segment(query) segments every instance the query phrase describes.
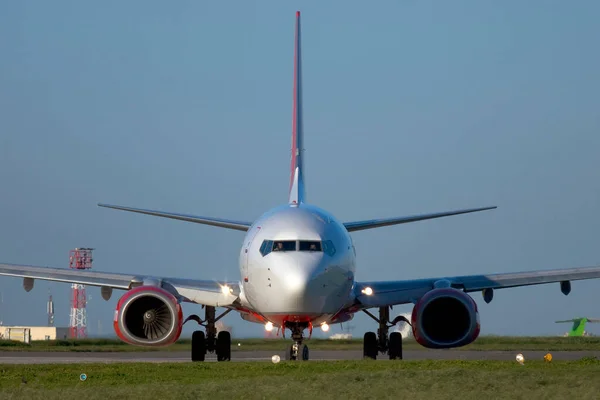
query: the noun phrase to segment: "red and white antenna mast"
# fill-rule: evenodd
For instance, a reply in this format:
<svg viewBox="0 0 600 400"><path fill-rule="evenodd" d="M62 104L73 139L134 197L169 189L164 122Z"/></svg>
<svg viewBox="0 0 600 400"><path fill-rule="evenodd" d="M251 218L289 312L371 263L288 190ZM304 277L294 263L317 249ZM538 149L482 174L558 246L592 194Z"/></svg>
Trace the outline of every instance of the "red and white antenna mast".
<svg viewBox="0 0 600 400"><path fill-rule="evenodd" d="M72 284L72 291L70 317L70 338L87 338L86 293L85 286L80 284ZM77 248L70 251L69 263L69 267L78 270L92 269L92 248Z"/></svg>

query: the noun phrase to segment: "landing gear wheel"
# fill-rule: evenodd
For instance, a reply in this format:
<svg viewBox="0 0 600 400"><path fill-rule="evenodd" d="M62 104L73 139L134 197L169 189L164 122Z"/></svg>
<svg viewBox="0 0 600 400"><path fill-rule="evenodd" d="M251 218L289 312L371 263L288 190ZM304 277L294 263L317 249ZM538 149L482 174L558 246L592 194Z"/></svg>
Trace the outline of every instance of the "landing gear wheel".
<svg viewBox="0 0 600 400"><path fill-rule="evenodd" d="M286 349L285 356L285 360L301 360L305 361L309 360L309 349L307 345L300 345L292 344ZM298 346L297 349L297 355L294 355L294 346Z"/></svg>
<svg viewBox="0 0 600 400"><path fill-rule="evenodd" d="M195 331L192 336L191 353L191 357L192 361L205 361L206 349L206 340L205 335L203 331Z"/></svg>
<svg viewBox="0 0 600 400"><path fill-rule="evenodd" d="M377 335L373 332L367 332L364 334L363 349L363 354L364 358L377 359L378 348Z"/></svg>
<svg viewBox="0 0 600 400"><path fill-rule="evenodd" d="M231 361L231 337L230 332L222 331L218 333L216 345L217 361Z"/></svg>
<svg viewBox="0 0 600 400"><path fill-rule="evenodd" d="M309 349L307 345L301 345L299 351L299 355L303 361L305 361L309 360Z"/></svg>
<svg viewBox="0 0 600 400"><path fill-rule="evenodd" d="M292 360L296 360L296 358L294 355L294 344L292 344L286 349L285 356L285 360L289 361Z"/></svg>
<svg viewBox="0 0 600 400"><path fill-rule="evenodd" d="M401 333L397 332L392 332L389 337L389 347L388 352L390 360L399 359L403 359L402 348L402 337Z"/></svg>

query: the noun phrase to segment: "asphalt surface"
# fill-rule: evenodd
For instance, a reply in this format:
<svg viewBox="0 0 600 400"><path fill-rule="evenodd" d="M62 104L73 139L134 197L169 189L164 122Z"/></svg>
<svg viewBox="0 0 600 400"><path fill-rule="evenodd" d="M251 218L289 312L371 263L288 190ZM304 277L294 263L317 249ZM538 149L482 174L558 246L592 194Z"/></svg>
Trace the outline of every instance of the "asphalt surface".
<svg viewBox="0 0 600 400"><path fill-rule="evenodd" d="M104 363L127 362L191 362L189 352L171 351L155 352L87 352L83 353L69 352L0 352L0 364L45 364L68 363ZM403 360L515 360L517 351L472 351L450 350L405 350ZM315 350L310 352L310 359L326 361L339 360L362 360L362 351L343 351ZM285 352L269 351L233 351L232 356L232 361L271 361L272 356L278 354L283 361ZM558 351L552 352L553 360L577 360L583 357L593 356L600 359L600 351ZM522 351L525 360L542 360L547 351ZM216 356L208 353L206 361L216 362ZM387 359L387 355L379 355L378 359Z"/></svg>

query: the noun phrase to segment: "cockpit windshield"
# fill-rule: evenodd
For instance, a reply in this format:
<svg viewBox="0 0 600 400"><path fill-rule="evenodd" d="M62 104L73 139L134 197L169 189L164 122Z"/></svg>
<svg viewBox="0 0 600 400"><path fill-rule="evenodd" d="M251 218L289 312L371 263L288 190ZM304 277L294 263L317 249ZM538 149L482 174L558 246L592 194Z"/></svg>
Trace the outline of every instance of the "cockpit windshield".
<svg viewBox="0 0 600 400"><path fill-rule="evenodd" d="M273 241L272 251L295 251L296 249L296 241Z"/></svg>
<svg viewBox="0 0 600 400"><path fill-rule="evenodd" d="M321 241L299 241L299 251L322 251L321 245Z"/></svg>
<svg viewBox="0 0 600 400"><path fill-rule="evenodd" d="M332 257L336 251L334 246L331 240L320 241L308 240L302 240L298 241L292 240L279 240L275 241L271 240L264 240L260 248L260 253L265 256L272 252L286 252L295 251L318 252L323 252Z"/></svg>

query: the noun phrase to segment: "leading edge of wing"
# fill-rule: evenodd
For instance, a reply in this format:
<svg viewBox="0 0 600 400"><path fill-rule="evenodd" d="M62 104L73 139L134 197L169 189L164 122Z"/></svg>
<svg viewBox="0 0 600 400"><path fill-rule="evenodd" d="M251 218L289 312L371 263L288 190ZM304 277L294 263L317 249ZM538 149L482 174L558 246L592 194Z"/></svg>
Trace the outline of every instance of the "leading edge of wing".
<svg viewBox="0 0 600 400"><path fill-rule="evenodd" d="M21 265L0 263L0 275L18 277L37 279L96 286L105 286L118 289L130 289L135 282L141 282L139 278L135 275L119 273L108 273L95 271L66 269L62 268L43 267L26 265Z"/></svg>
<svg viewBox="0 0 600 400"><path fill-rule="evenodd" d="M591 266L587 267L570 268L551 270L543 270L520 272L482 275L472 275L446 278L454 285L460 286L467 292L471 292L486 289L495 289L534 285L568 281L594 279L600 278L600 266Z"/></svg>
<svg viewBox="0 0 600 400"><path fill-rule="evenodd" d="M238 282L220 282L216 280L200 280L180 278L158 277L152 276L82 270L73 270L69 269L9 264L0 263L0 275L44 280L95 286L103 286L115 289L129 290L134 287L142 285L146 282L159 286L185 301L212 306L222 307L232 305L238 298L240 294L240 287Z"/></svg>
<svg viewBox="0 0 600 400"><path fill-rule="evenodd" d="M393 225L415 222L425 220L457 215L489 210L498 208L497 206L486 207L451 211L437 213L425 214L411 216L397 217L381 219L377 219L358 221L347 222L343 224L349 232L376 228Z"/></svg>
<svg viewBox="0 0 600 400"><path fill-rule="evenodd" d="M469 292L479 291L486 289L497 289L526 286L578 280L596 279L600 278L600 266L589 267L531 271L524 272L448 277L430 278L414 280L367 282L357 282L354 291L356 300L363 308L410 303L414 303L427 292L435 287L436 283L446 281L451 287ZM370 291L365 290L370 287Z"/></svg>
<svg viewBox="0 0 600 400"><path fill-rule="evenodd" d="M152 210L135 208L122 206L99 203L98 206L108 208L125 211L138 213L155 216L179 220L201 224L214 226L229 229L243 231L248 231L251 225L250 222L239 221L217 218L190 215L175 213Z"/></svg>

